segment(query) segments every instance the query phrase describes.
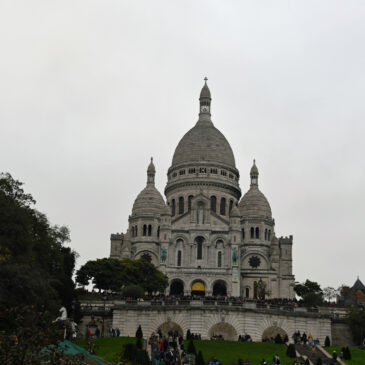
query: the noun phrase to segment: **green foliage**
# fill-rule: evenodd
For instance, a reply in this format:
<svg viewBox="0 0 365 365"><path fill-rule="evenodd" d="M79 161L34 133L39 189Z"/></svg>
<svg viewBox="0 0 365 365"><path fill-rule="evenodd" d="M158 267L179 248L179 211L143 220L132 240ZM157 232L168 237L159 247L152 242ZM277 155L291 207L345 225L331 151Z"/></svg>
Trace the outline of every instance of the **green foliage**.
<svg viewBox="0 0 365 365"><path fill-rule="evenodd" d="M194 343L192 339L190 338L188 346L187 351L188 354L192 354L196 355L196 351Z"/></svg>
<svg viewBox="0 0 365 365"><path fill-rule="evenodd" d="M122 360L130 362L133 365L150 365L150 360L148 354L145 350L140 349L134 344L127 344L125 345L124 346L124 352L121 359Z"/></svg>
<svg viewBox="0 0 365 365"><path fill-rule="evenodd" d="M277 334L275 338L275 343L278 344L282 344L283 342L282 338L280 334Z"/></svg>
<svg viewBox="0 0 365 365"><path fill-rule="evenodd" d="M186 335L186 339L189 340L191 339L191 334L190 329L188 329Z"/></svg>
<svg viewBox="0 0 365 365"><path fill-rule="evenodd" d="M201 351L199 351L197 357L196 355L196 360L195 364L198 365L205 365L204 359Z"/></svg>
<svg viewBox="0 0 365 365"><path fill-rule="evenodd" d="M344 359L347 360L351 360L352 357L351 354L349 347L346 347L344 353Z"/></svg>
<svg viewBox="0 0 365 365"><path fill-rule="evenodd" d="M325 347L329 347L331 345L329 336L326 336L325 341L324 347L325 345Z"/></svg>
<svg viewBox="0 0 365 365"><path fill-rule="evenodd" d="M136 346L138 349L142 349L142 343L141 338L137 338L136 345Z"/></svg>
<svg viewBox="0 0 365 365"><path fill-rule="evenodd" d="M136 331L136 338L142 339L143 338L143 334L142 330L141 325L139 325Z"/></svg>
<svg viewBox="0 0 365 365"><path fill-rule="evenodd" d="M352 334L353 340L354 340L356 344L360 345L365 337L365 311L364 307L352 306L348 309L347 314L347 322L350 328Z"/></svg>
<svg viewBox="0 0 365 365"><path fill-rule="evenodd" d="M137 285L149 293L156 292L163 292L168 285L168 281L164 274L155 267L154 265L143 259L134 260L128 259L121 260L109 258L103 258L89 261L78 270L76 274L76 282L82 285L88 285L89 281L91 280L94 286L100 290L107 290L120 291L123 286Z"/></svg>
<svg viewBox="0 0 365 365"><path fill-rule="evenodd" d="M322 365L322 359L319 357L318 356L316 363L316 365Z"/></svg>
<svg viewBox="0 0 365 365"><path fill-rule="evenodd" d="M0 174L0 281L0 308L16 307L18 305L39 305L55 309L62 304L71 312L74 293L74 284L72 278L77 254L64 244L69 241L69 232L66 227L52 226L45 215L31 207L36 203L30 194L26 194L22 188L22 183L13 179L10 174ZM5 322L0 320L0 329Z"/></svg>
<svg viewBox="0 0 365 365"><path fill-rule="evenodd" d="M124 287L122 291L122 294L124 297L139 298L143 297L145 293L143 289L138 285L129 285L125 287Z"/></svg>
<svg viewBox="0 0 365 365"><path fill-rule="evenodd" d="M303 299L305 305L308 306L317 306L323 303L323 292L319 284L315 282L313 282L307 279L305 283L303 283L295 285L294 290L297 295Z"/></svg>
<svg viewBox="0 0 365 365"><path fill-rule="evenodd" d="M296 358L296 354L295 345L293 344L289 344L287 348L286 355L291 358Z"/></svg>

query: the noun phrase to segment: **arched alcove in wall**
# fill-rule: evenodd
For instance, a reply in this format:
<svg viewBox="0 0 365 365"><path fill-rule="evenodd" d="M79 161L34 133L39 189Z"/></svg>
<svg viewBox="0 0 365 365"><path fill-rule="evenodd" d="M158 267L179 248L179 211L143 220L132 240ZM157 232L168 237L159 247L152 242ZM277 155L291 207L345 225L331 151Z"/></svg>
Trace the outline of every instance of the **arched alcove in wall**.
<svg viewBox="0 0 365 365"><path fill-rule="evenodd" d="M221 280L217 280L214 284L212 288L213 288L213 296L227 296L227 285L225 281Z"/></svg>
<svg viewBox="0 0 365 365"><path fill-rule="evenodd" d="M210 338L214 336L222 336L224 340L230 340L232 341L237 340L237 332L235 328L230 324L225 322L221 322L214 325L209 329L208 334Z"/></svg>
<svg viewBox="0 0 365 365"><path fill-rule="evenodd" d="M169 337L168 336L168 334L171 330L172 332L177 331L180 337L184 335L183 330L180 325L179 325L176 323L171 321L167 321L158 326L157 330L155 331L161 331L163 336Z"/></svg>
<svg viewBox="0 0 365 365"><path fill-rule="evenodd" d="M170 295L183 295L184 293L184 284L181 280L177 279L175 280L173 280L170 285Z"/></svg>
<svg viewBox="0 0 365 365"><path fill-rule="evenodd" d="M283 338L288 335L287 334L286 331L281 328L282 327L275 326L271 326L264 330L263 334L262 335L262 340L271 339L271 338L275 339L275 338L278 334Z"/></svg>

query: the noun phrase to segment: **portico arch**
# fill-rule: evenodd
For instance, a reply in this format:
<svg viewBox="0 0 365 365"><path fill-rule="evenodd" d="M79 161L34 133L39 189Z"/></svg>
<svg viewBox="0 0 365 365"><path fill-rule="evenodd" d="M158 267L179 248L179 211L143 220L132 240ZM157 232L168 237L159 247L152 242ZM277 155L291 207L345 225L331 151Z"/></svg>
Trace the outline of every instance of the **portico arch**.
<svg viewBox="0 0 365 365"><path fill-rule="evenodd" d="M266 328L263 333L262 336L262 340L271 339L271 338L275 339L275 338L278 334L283 338L288 335L287 334L286 331L280 327L276 326L271 326L267 328Z"/></svg>
<svg viewBox="0 0 365 365"><path fill-rule="evenodd" d="M183 281L179 279L175 279L174 281L173 279L170 285L170 295L184 295L184 285Z"/></svg>
<svg viewBox="0 0 365 365"><path fill-rule="evenodd" d="M158 326L157 331L161 331L163 336L168 336L168 334L171 330L172 332L177 331L179 335L179 336L183 336L183 331L181 327L176 322L168 321L167 321Z"/></svg>
<svg viewBox="0 0 365 365"><path fill-rule="evenodd" d="M191 293L192 295L205 296L205 293L207 289L206 284L203 280L197 279L191 283Z"/></svg>
<svg viewBox="0 0 365 365"><path fill-rule="evenodd" d="M227 285L225 281L221 280L216 280L212 287L213 296L227 296Z"/></svg>
<svg viewBox="0 0 365 365"><path fill-rule="evenodd" d="M222 336L224 340L229 340L233 341L237 339L237 332L235 328L230 324L225 322L219 322L211 327L208 332L208 335L210 338L214 336Z"/></svg>

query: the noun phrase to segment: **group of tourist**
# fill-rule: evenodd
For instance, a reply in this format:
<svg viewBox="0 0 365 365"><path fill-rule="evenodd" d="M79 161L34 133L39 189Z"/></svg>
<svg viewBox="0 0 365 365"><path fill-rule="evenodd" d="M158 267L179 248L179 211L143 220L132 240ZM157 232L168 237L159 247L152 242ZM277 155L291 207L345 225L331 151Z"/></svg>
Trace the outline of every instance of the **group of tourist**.
<svg viewBox="0 0 365 365"><path fill-rule="evenodd" d="M176 365L182 363L183 357L187 356L183 353L184 349L183 337L179 335L177 331L169 331L167 336L163 336L163 335L160 329L157 333L153 332L149 339L148 343L151 348L151 358L154 364L155 365Z"/></svg>
<svg viewBox="0 0 365 365"><path fill-rule="evenodd" d="M238 340L240 342L252 342L252 340L251 336L246 333L243 335L239 335Z"/></svg>

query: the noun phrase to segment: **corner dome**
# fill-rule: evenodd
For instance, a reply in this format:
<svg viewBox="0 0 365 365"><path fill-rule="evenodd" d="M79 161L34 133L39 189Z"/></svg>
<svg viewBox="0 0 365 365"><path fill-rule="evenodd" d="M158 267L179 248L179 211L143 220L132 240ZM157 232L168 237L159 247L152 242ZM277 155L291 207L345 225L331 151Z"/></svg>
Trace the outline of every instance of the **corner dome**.
<svg viewBox="0 0 365 365"><path fill-rule="evenodd" d="M147 184L145 188L141 191L135 200L132 210L132 216L145 215L151 215L161 214L164 210L166 206L165 202L160 192L156 188L154 183L155 177L155 167L153 163L153 158L151 158L151 161L148 167L147 172Z"/></svg>
<svg viewBox="0 0 365 365"><path fill-rule="evenodd" d="M213 123L209 121L198 121L196 125L185 134L178 144L173 155L172 165L177 165L189 163L194 163L209 162L227 165L231 167L235 168L235 159L230 145L223 134L218 129L214 127Z"/></svg>
<svg viewBox="0 0 365 365"><path fill-rule="evenodd" d="M263 193L256 187L251 187L251 189L244 195L239 203L239 208L242 218L255 218L272 219L272 213L270 205L267 199Z"/></svg>
<svg viewBox="0 0 365 365"><path fill-rule="evenodd" d="M154 215L163 213L166 206L165 202L160 192L156 188L155 186L151 185L147 185L138 195L133 205L132 212L132 216L143 215L148 215L152 214Z"/></svg>

